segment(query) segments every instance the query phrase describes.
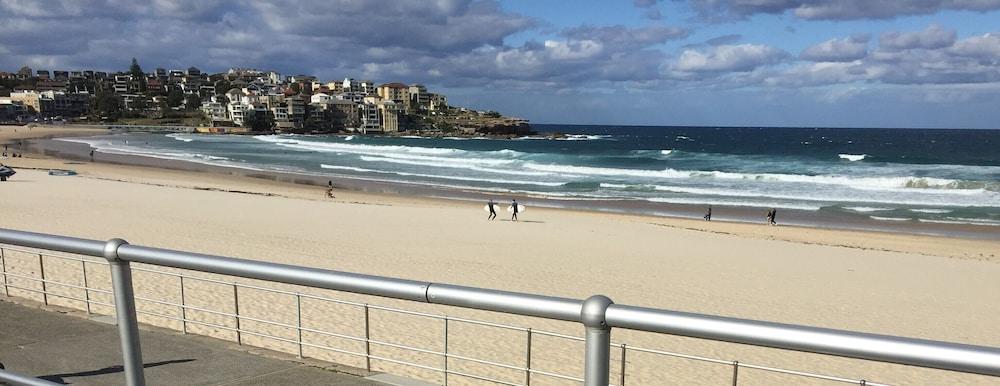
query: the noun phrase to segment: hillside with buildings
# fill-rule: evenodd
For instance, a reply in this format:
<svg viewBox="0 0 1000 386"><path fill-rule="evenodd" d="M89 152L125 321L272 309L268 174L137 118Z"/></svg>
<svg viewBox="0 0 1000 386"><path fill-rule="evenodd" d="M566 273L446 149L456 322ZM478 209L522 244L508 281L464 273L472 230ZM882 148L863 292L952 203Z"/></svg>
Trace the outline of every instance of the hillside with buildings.
<svg viewBox="0 0 1000 386"><path fill-rule="evenodd" d="M145 73L134 58L127 72L33 70L26 66L14 73L0 72L0 123L19 123L49 120L61 120L81 122L150 125L198 126L200 131L237 133L248 132L332 133L345 132L389 134L415 132L448 135L523 135L533 132L526 120L502 116L494 111L478 111L449 105L446 95L431 92L422 84L384 83L348 78L326 82L309 75L284 76L278 72L236 67L222 73L207 74L194 67L183 70L168 70L161 68Z"/></svg>

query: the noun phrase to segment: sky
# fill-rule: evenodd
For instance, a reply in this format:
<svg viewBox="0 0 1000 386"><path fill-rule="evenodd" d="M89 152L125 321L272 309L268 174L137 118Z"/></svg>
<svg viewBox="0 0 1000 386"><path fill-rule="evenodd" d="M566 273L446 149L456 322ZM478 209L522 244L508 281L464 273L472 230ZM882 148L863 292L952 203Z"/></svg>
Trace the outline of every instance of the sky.
<svg viewBox="0 0 1000 386"><path fill-rule="evenodd" d="M238 66L317 76L324 80L351 78L388 82L421 83L448 96L450 104L497 111L541 123L637 125L1000 128L1000 0L660 0L580 1L406 0L384 1L328 0L242 1L230 0L3 0L0 4L0 71L14 72L26 64L34 69L125 71L134 56L147 71L157 67L181 69L193 66L214 73Z"/></svg>

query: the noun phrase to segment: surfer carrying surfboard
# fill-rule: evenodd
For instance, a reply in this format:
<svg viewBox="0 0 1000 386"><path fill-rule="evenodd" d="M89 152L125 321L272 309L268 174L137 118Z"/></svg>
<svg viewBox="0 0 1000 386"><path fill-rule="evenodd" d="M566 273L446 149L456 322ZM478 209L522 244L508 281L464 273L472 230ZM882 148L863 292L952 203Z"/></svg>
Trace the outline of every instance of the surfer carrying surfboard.
<svg viewBox="0 0 1000 386"><path fill-rule="evenodd" d="M489 213L488 220L493 220L496 218L497 214L495 208L495 202L491 199L490 199L487 205L488 205Z"/></svg>
<svg viewBox="0 0 1000 386"><path fill-rule="evenodd" d="M511 220L513 221L517 221L517 216L519 212L519 208L516 199L514 199L511 206L512 210L512 216Z"/></svg>

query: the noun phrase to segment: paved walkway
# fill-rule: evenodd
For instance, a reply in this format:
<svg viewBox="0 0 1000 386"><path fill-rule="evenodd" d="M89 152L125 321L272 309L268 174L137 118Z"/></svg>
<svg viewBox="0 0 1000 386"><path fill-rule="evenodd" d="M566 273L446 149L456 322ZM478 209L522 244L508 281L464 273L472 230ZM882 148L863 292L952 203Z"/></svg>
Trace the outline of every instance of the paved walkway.
<svg viewBox="0 0 1000 386"><path fill-rule="evenodd" d="M78 385L123 385L124 381L116 326L54 311L10 302L10 298L0 297L0 360L8 371L38 377L59 383ZM140 332L147 385L362 385L381 386L386 384L337 371L337 365L293 361L294 357L271 352L266 356L253 353L263 351L208 337L181 334L158 328L142 326Z"/></svg>

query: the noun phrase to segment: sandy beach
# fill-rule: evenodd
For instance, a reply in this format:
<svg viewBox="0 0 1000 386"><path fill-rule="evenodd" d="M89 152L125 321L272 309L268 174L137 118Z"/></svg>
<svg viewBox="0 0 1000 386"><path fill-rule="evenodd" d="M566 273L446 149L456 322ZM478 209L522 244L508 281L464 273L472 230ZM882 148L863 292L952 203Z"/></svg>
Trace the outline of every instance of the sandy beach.
<svg viewBox="0 0 1000 386"><path fill-rule="evenodd" d="M1000 245L998 241L690 220L553 209L529 208L519 222L486 220L483 204L338 190L328 199L325 188L221 174L64 160L29 154L0 160L19 172L10 182L0 184L0 227L98 239L121 237L136 244L370 274L578 298L600 293L624 304L1000 347L1000 329L995 324L1000 311ZM634 346L895 384L996 384L993 378L617 330L611 339ZM727 381L731 367L638 354L629 359L629 384L716 384ZM583 329L571 324L327 292L326 296L537 328L580 336ZM518 364L522 341L498 333L485 345L486 332L454 331L460 352ZM552 347L547 355L541 342L536 363L550 371L578 372L581 346ZM99 129L19 127L0 126L0 144L37 137L97 134ZM746 370L740 384L810 383L804 379ZM401 336L381 338L403 340L407 331L422 330L422 324L379 314L374 322L387 329L399 328ZM138 276L139 293L155 296L175 286L163 278ZM259 304L246 309L264 315L287 315L288 305L261 295ZM437 374L380 361L375 368L434 381ZM411 335L420 344L434 345L439 339L437 326ZM220 303L232 294L205 286L205 304ZM24 272L34 270L32 257L12 255L7 260ZM313 352L309 355L358 365L358 358ZM49 176L46 169L73 169L80 175L69 177ZM247 342L286 351L290 347L260 338ZM325 318L318 306L312 311L317 322L348 323L335 317ZM174 321L144 317L144 322L178 328ZM495 376L517 381L518 373L495 370ZM65 280L78 280L72 267L63 267ZM538 378L538 384L566 384L554 379ZM226 331L205 329L200 332L225 337ZM467 381L454 377L449 383L460 384Z"/></svg>

